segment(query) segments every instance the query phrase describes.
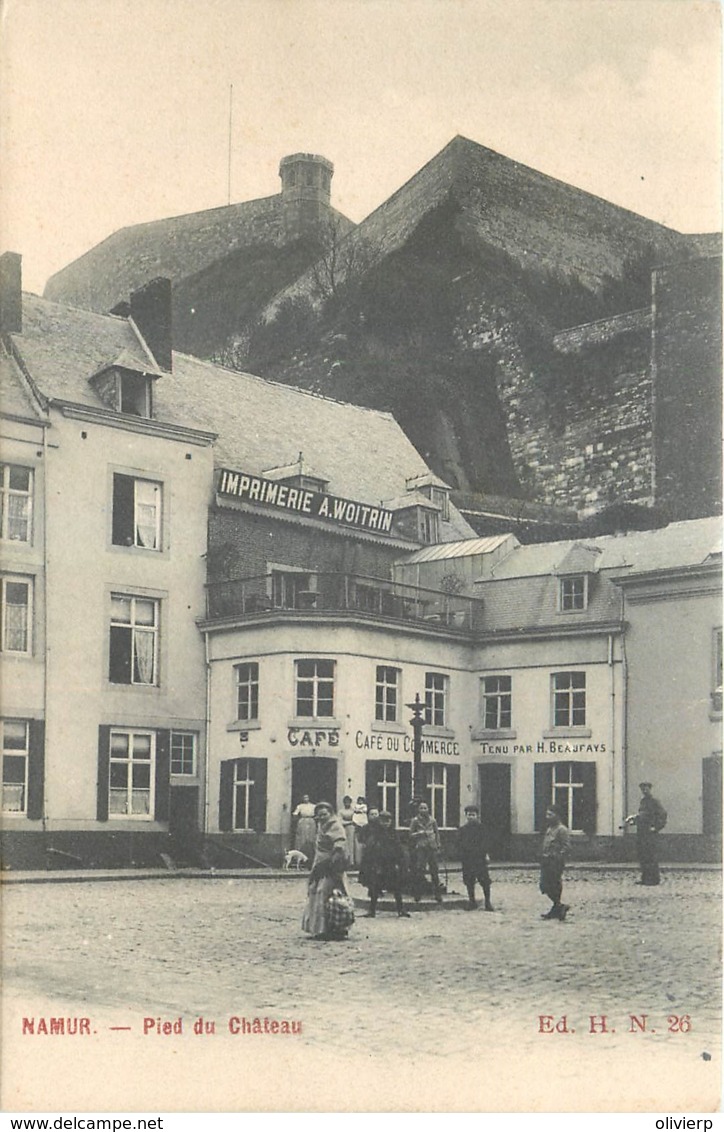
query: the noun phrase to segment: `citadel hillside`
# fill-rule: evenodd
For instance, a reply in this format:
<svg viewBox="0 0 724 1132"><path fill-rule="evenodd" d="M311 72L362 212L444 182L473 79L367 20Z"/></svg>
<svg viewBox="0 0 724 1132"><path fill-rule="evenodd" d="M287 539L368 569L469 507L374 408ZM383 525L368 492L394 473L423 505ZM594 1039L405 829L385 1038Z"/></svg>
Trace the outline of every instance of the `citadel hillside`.
<svg viewBox="0 0 724 1132"><path fill-rule="evenodd" d="M530 169L459 136L356 228L330 208L330 162L301 153L281 161L282 192L276 197L137 226L115 234L48 281L47 296L106 311L155 275L173 280L175 345L191 352L340 399L391 411L431 468L453 488L470 521L490 531L493 511L509 517L531 502L591 515L621 502L657 508L656 515L681 519L720 511L721 265L719 237L684 235Z"/></svg>

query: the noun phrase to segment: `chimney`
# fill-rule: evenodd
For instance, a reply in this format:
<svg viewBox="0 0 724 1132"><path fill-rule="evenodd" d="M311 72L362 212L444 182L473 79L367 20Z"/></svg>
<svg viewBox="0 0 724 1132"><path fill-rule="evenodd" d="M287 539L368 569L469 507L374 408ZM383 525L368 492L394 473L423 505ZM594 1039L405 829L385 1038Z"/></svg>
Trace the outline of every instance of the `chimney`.
<svg viewBox="0 0 724 1132"><path fill-rule="evenodd" d="M22 258L20 254L12 252L5 252L0 257L0 333L22 333L22 277L21 270Z"/></svg>
<svg viewBox="0 0 724 1132"><path fill-rule="evenodd" d="M172 305L171 282L168 278L158 277L150 281L137 291L132 293L130 299L130 315L146 343L160 369L171 373L172 367Z"/></svg>

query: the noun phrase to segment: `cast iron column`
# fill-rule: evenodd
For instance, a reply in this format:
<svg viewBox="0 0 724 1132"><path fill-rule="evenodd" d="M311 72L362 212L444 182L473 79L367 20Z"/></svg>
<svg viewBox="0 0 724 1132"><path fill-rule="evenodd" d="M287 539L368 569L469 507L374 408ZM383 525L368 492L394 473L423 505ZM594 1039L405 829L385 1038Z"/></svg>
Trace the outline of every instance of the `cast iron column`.
<svg viewBox="0 0 724 1132"><path fill-rule="evenodd" d="M423 714L425 707L420 698L420 694L416 693L414 703L405 705L414 713L410 721L413 732L413 770L412 793L412 805L416 814L418 803L422 800L424 788L422 769L422 731L424 724Z"/></svg>

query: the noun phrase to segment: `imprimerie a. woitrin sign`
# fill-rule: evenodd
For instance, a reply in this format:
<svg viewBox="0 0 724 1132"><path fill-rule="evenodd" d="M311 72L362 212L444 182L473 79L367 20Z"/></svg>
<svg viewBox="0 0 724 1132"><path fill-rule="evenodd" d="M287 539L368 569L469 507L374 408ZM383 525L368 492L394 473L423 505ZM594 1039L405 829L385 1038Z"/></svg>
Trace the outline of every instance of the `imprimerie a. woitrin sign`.
<svg viewBox="0 0 724 1132"><path fill-rule="evenodd" d="M266 507L270 507L349 527L384 533L391 533L394 512L367 504L293 486L246 473L222 469L219 476L218 494Z"/></svg>

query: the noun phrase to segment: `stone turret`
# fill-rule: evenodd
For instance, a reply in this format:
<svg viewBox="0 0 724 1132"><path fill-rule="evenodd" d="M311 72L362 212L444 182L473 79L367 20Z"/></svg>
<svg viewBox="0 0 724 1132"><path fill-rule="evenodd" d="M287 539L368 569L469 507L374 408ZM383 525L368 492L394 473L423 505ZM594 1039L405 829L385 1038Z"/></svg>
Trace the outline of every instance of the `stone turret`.
<svg viewBox="0 0 724 1132"><path fill-rule="evenodd" d="M282 221L284 238L287 242L305 237L313 237L329 216L331 181L334 169L333 164L321 155L298 153L283 158L280 163L279 173L282 183Z"/></svg>

